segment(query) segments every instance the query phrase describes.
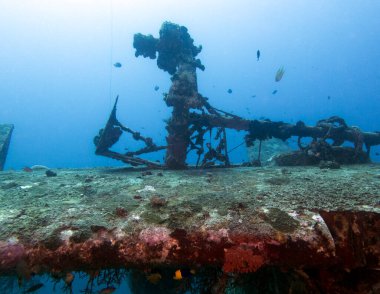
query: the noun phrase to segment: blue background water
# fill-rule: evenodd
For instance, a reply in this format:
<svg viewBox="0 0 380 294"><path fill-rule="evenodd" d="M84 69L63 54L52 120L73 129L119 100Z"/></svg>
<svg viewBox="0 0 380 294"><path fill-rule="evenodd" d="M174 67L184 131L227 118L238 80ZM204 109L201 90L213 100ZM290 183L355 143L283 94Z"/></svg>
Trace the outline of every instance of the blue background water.
<svg viewBox="0 0 380 294"><path fill-rule="evenodd" d="M163 21L168 20L186 26L197 44L203 44L203 50L199 56L206 68L205 72L198 72L199 90L216 107L250 118L264 117L291 122L302 120L309 124L332 115L343 116L350 125L356 125L367 131L379 130L380 99L380 17L380 2L367 0L361 1L273 1L236 0L232 1L201 0L185 1L128 1L120 0L94 1L2 0L0 6L0 106L0 122L16 124L6 168L19 169L27 165L42 164L52 167L82 167L121 164L115 161L95 156L92 139L105 124L115 96L120 94L119 113L120 122L151 137L158 143L165 144L164 119L169 117L170 111L162 101L162 93L168 90L170 83L168 74L157 68L155 60L135 58L132 43L134 34L139 32L156 36ZM282 81L274 83L274 74L281 65L286 71ZM231 154L232 160L239 161L246 157L243 147ZM230 146L240 144L243 133L233 137ZM135 148L137 143L127 138L128 147ZM258 48L261 52L260 62L255 61ZM120 61L123 66L117 69L111 65ZM154 92L155 84L161 88ZM232 94L227 93L228 88L233 90ZM279 93L271 95L276 88Z"/></svg>
<svg viewBox="0 0 380 294"><path fill-rule="evenodd" d="M155 61L135 57L132 42L134 33L152 34L157 37L160 26L166 20L186 26L197 44L203 44L203 50L199 56L206 68L198 77L200 94L210 98L212 106L252 119L263 116L293 123L300 119L311 125L320 119L335 115L344 117L349 125L356 125L367 131L380 130L380 32L380 1L301 0L275 1L236 0L232 1L208 0L177 1L73 0L0 0L0 123L14 123L15 127L6 167L16 169L36 164L42 164L52 167L65 167L116 166L118 162L95 156L92 139L106 122L115 96L120 95L118 116L122 123L151 137L158 143L165 144L164 119L169 117L170 111L163 102L162 95L170 86L169 75L157 68ZM245 159L245 151L242 147L231 154L231 160L238 161ZM284 66L286 71L282 81L275 83L274 76L279 66ZM242 142L243 132L232 137L231 147ZM374 153L380 151L378 147L372 150L373 160L380 159ZM136 148L135 142L127 139L129 148ZM260 62L255 60L258 48L261 52ZM123 66L117 69L111 65L120 61ZM125 287L115 293L125 293ZM229 88L233 90L232 94L226 93ZM156 84L161 88L154 92ZM279 93L271 95L275 88Z"/></svg>

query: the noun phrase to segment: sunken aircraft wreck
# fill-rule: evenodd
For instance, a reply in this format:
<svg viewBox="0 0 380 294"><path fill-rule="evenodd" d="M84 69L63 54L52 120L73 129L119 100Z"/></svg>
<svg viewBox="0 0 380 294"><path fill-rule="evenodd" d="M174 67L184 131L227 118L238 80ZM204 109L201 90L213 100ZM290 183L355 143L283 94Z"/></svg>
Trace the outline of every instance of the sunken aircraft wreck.
<svg viewBox="0 0 380 294"><path fill-rule="evenodd" d="M123 125L116 117L117 98L106 125L95 138L96 154L120 160L133 166L125 168L61 169L56 177L47 178L42 171L29 173L12 171L1 172L0 184L0 293L11 293L12 286L26 293L48 287L35 277L48 273L53 285L68 294L81 287L81 293L113 293L125 280L133 293L380 293L380 170L378 164L369 163L370 147L380 144L380 132L362 132L358 127L349 126L342 118L334 117L321 120L313 127L300 122L293 124L263 120L249 120L213 107L210 100L198 93L196 69L205 69L197 56L202 47L195 47L186 27L166 22L162 25L159 38L138 34L133 38L137 56L157 58L157 66L171 74L172 84L163 101L174 110L167 124L166 146L158 146L152 139ZM228 156L227 129L245 131L245 145L258 147L257 156L246 167L231 163ZM298 137L299 150L275 157L278 166L260 167L262 142L272 138L285 140L293 136ZM110 150L124 132L145 144L144 148L132 152L120 153ZM140 154L166 150L165 164L140 158ZM188 168L187 156L190 149L199 156L195 168ZM218 143L213 149L206 138L212 131ZM346 166L332 171L336 164L365 163ZM87 283L75 284L79 278L87 279ZM353 142L353 147L342 146L344 142ZM216 165L229 168L205 169ZM303 142L307 137L312 139L308 145Z"/></svg>

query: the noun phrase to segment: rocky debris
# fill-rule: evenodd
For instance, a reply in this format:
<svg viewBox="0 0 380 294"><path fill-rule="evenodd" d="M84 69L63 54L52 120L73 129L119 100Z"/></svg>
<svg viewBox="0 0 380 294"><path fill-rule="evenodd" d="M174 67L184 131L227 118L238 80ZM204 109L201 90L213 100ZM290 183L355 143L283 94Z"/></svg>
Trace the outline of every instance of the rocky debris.
<svg viewBox="0 0 380 294"><path fill-rule="evenodd" d="M57 175L57 173L51 170L46 170L45 174L46 174L47 177L56 177Z"/></svg>
<svg viewBox="0 0 380 294"><path fill-rule="evenodd" d="M127 216L128 214L128 212L126 211L127 210L121 207L117 207L115 210L116 217L117 216L121 218L123 218Z"/></svg>
<svg viewBox="0 0 380 294"><path fill-rule="evenodd" d="M320 161L318 166L319 166L320 169L338 169L340 168L340 164L338 162L334 161L322 161L324 160Z"/></svg>
<svg viewBox="0 0 380 294"><path fill-rule="evenodd" d="M152 208L159 208L167 205L167 200L161 196L159 195L153 195L150 199L150 204Z"/></svg>
<svg viewBox="0 0 380 294"><path fill-rule="evenodd" d="M275 155L273 158L274 163L279 166L316 166L322 162L322 161L333 162L336 164L362 164L371 163L367 153L363 151L357 151L353 148L337 146L333 146L329 149L330 153L329 156L331 160L324 160L319 153L315 154L311 152L307 152L300 150L290 152L286 152L281 154Z"/></svg>

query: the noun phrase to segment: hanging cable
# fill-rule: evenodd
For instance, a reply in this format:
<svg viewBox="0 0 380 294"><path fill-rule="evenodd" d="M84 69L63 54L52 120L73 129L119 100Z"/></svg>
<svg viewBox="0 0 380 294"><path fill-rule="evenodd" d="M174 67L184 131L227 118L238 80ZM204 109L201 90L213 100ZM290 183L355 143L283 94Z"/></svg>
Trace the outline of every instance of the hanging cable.
<svg viewBox="0 0 380 294"><path fill-rule="evenodd" d="M234 147L227 152L228 153L230 153L236 149L241 146L245 143L247 142L243 141L242 143Z"/></svg>
<svg viewBox="0 0 380 294"><path fill-rule="evenodd" d="M109 87L109 107L111 110L112 106L112 100L113 92L112 94L113 71L113 67L112 69L113 63L113 0L109 0L110 6L110 50L110 56L109 65L110 71L109 76L110 74Z"/></svg>
<svg viewBox="0 0 380 294"><path fill-rule="evenodd" d="M260 140L259 143L258 157L257 161L260 162L261 162L261 154L262 144L262 140Z"/></svg>

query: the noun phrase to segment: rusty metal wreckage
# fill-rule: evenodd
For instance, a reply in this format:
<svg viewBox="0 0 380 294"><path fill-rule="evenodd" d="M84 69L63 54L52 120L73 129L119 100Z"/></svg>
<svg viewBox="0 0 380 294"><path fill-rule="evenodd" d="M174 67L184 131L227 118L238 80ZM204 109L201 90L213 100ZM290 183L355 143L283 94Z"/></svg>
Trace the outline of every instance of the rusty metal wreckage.
<svg viewBox="0 0 380 294"><path fill-rule="evenodd" d="M226 128L241 131L246 131L245 142L248 147L253 145L256 140L260 142L272 138L286 140L293 136L298 137L298 146L303 153L310 154L314 150L321 150L317 154L319 160L335 160L330 151L334 148L339 148L346 141L352 142L354 146L351 153L353 159L349 162L356 163L355 158L360 156L368 159L371 146L380 145L380 132L362 132L358 127L348 126L342 118L336 116L318 121L315 126L307 126L302 121L292 124L267 120L249 120L211 106L208 99L198 92L196 68L205 69L200 60L195 57L203 50L201 46L197 47L193 45L194 40L190 36L186 27L168 22L164 22L160 30L158 39L150 35L135 34L133 45L136 50L135 55L157 59L157 66L171 75L172 84L168 93L164 95L164 101L168 107L173 107L171 118L167 122L167 146L157 146L151 138L142 136L139 132L134 131L120 123L116 116L118 96L106 125L93 140L96 146L96 154L120 160L133 166L142 165L153 168L183 169L187 167L186 158L189 151L195 150L198 156L197 166L206 167L217 161L221 162L226 167L231 166L228 156ZM145 143L145 147L134 152L128 152L123 154L109 150L119 139L123 132L131 134L134 139ZM136 157L141 154L157 151L166 149L165 164L155 162ZM217 130L215 138L220 143L213 149L210 143L205 143L205 134L210 133L215 127ZM301 139L305 137L312 137L312 142L307 146L302 146ZM252 165L260 165L260 154L258 160ZM326 139L330 139L333 143L328 143ZM362 151L365 144L366 152Z"/></svg>

